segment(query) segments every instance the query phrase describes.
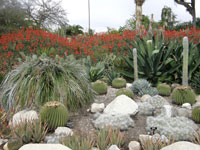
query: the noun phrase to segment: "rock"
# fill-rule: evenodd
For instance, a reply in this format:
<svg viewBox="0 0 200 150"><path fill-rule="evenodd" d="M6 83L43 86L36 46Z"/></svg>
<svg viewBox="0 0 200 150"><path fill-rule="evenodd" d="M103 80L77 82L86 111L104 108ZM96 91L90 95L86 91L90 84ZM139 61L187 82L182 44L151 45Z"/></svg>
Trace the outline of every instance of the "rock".
<svg viewBox="0 0 200 150"><path fill-rule="evenodd" d="M182 104L182 106L183 108L192 109L191 104L189 103L186 103Z"/></svg>
<svg viewBox="0 0 200 150"><path fill-rule="evenodd" d="M111 126L115 128L121 127L120 128L121 130L125 130L129 128L127 127L132 127L134 126L134 122L130 117L129 115L124 115L120 114L112 115L104 113L102 114L93 121L95 128L100 129L105 127L106 126Z"/></svg>
<svg viewBox="0 0 200 150"><path fill-rule="evenodd" d="M129 150L141 150L141 147L139 142L135 141L131 141L128 146L129 148Z"/></svg>
<svg viewBox="0 0 200 150"><path fill-rule="evenodd" d="M18 150L71 150L71 149L61 144L27 144L23 146Z"/></svg>
<svg viewBox="0 0 200 150"><path fill-rule="evenodd" d="M192 114L192 110L184 108L176 108L177 114L177 116L182 117L184 117L191 118Z"/></svg>
<svg viewBox="0 0 200 150"><path fill-rule="evenodd" d="M9 150L7 145L9 144L7 143L3 146L3 150Z"/></svg>
<svg viewBox="0 0 200 150"><path fill-rule="evenodd" d="M152 136L151 135L147 135L141 134L140 136L139 134L139 139L142 146L144 146L147 141L152 140Z"/></svg>
<svg viewBox="0 0 200 150"><path fill-rule="evenodd" d="M184 141L180 141L178 142L177 142L162 148L161 150L200 150L200 145L195 144L190 142Z"/></svg>
<svg viewBox="0 0 200 150"><path fill-rule="evenodd" d="M8 139L0 139L0 145L1 145L8 142Z"/></svg>
<svg viewBox="0 0 200 150"><path fill-rule="evenodd" d="M146 102L139 102L137 103L138 105L139 110L138 108L139 112L139 114L142 115L152 116L153 112L155 109L154 108L150 103Z"/></svg>
<svg viewBox="0 0 200 150"><path fill-rule="evenodd" d="M157 130L156 130L160 135L164 135L167 137L171 137L172 139L179 140L189 140L193 137L194 133L198 128L198 126L191 120L187 118L183 117L173 117L171 118L167 117L163 117L157 116L159 117L148 117L146 123L147 127L146 128L147 131L151 131L152 126L153 127L157 127Z"/></svg>
<svg viewBox="0 0 200 150"><path fill-rule="evenodd" d="M174 91L172 90L179 86L181 85L179 84L175 83L171 85L172 91Z"/></svg>
<svg viewBox="0 0 200 150"><path fill-rule="evenodd" d="M55 131L55 135L64 137L67 136L72 136L73 135L73 131L69 128L65 127L58 127Z"/></svg>
<svg viewBox="0 0 200 150"><path fill-rule="evenodd" d="M199 95L197 96L196 97L196 101L200 103L200 95Z"/></svg>
<svg viewBox="0 0 200 150"><path fill-rule="evenodd" d="M132 87L132 83L126 83L126 88L129 89Z"/></svg>
<svg viewBox="0 0 200 150"><path fill-rule="evenodd" d="M138 111L138 107L137 103L127 96L125 95L121 95L117 97L112 101L112 102L108 104L104 110L104 114L105 113L112 115L120 114L123 115L135 115Z"/></svg>
<svg viewBox="0 0 200 150"><path fill-rule="evenodd" d="M39 119L38 116L37 112L33 110L25 110L18 112L15 114L14 115L11 122L9 122L9 125L14 128L15 127L22 122L27 121L27 122Z"/></svg>
<svg viewBox="0 0 200 150"><path fill-rule="evenodd" d="M200 107L200 102L195 103L192 107L192 109L197 108L195 107Z"/></svg>
<svg viewBox="0 0 200 150"><path fill-rule="evenodd" d="M176 110L173 106L169 105L164 105L162 109L161 110L161 114L158 116L162 117L160 116L167 117L175 117L177 113Z"/></svg>
<svg viewBox="0 0 200 150"><path fill-rule="evenodd" d="M45 142L49 144L59 144L60 142L61 136L53 135L48 135L50 136L45 136L44 141Z"/></svg>
<svg viewBox="0 0 200 150"><path fill-rule="evenodd" d="M141 99L142 102L146 101L147 99L151 97L149 94L146 94L142 96Z"/></svg>
<svg viewBox="0 0 200 150"><path fill-rule="evenodd" d="M159 109L163 107L165 105L169 105L168 101L164 98L162 96L156 95L155 96L148 98L146 101L151 104L151 105L155 107L155 109Z"/></svg>
<svg viewBox="0 0 200 150"><path fill-rule="evenodd" d="M105 107L104 103L99 104L95 103L94 102L91 106L91 111L92 113L103 112L103 111Z"/></svg>
<svg viewBox="0 0 200 150"><path fill-rule="evenodd" d="M121 150L116 146L118 145L111 145L108 150Z"/></svg>

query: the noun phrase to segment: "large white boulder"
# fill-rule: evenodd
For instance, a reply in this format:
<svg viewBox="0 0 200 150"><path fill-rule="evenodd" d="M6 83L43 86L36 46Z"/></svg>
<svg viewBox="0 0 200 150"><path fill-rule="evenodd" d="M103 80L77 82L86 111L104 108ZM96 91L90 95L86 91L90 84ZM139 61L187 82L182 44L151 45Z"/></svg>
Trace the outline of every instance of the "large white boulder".
<svg viewBox="0 0 200 150"><path fill-rule="evenodd" d="M33 110L22 110L24 111L20 111L15 114L14 115L12 119L9 123L9 124L11 127L15 127L19 124L23 122L27 121L27 122L39 119L37 112Z"/></svg>
<svg viewBox="0 0 200 150"><path fill-rule="evenodd" d="M200 150L200 145L195 144L190 142L184 141L180 141L175 143L174 143L163 148L160 150Z"/></svg>
<svg viewBox="0 0 200 150"><path fill-rule="evenodd" d="M120 114L123 115L135 115L138 111L138 107L137 103L127 96L125 95L121 95L117 97L112 101L112 102L108 104L104 110L104 113L112 115Z"/></svg>
<svg viewBox="0 0 200 150"><path fill-rule="evenodd" d="M18 150L71 150L71 149L61 144L27 144L23 146Z"/></svg>
<svg viewBox="0 0 200 150"><path fill-rule="evenodd" d="M104 108L105 108L105 104L103 103L99 104L97 103L93 103L91 106L91 111L92 113L103 112Z"/></svg>

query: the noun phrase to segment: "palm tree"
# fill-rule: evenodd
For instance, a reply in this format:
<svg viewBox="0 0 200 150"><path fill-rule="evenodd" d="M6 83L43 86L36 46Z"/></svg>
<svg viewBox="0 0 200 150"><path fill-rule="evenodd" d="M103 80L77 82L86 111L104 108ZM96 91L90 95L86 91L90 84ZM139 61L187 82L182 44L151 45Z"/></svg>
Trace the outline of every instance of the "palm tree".
<svg viewBox="0 0 200 150"><path fill-rule="evenodd" d="M142 15L142 6L145 1L146 0L135 0L136 8L136 29L139 29L141 25Z"/></svg>

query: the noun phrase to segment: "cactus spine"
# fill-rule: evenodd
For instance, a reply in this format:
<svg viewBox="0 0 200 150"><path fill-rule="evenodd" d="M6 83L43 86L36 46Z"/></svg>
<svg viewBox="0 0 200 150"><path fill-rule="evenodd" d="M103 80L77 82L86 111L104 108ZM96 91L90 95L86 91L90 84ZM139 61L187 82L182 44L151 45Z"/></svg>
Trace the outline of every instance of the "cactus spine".
<svg viewBox="0 0 200 150"><path fill-rule="evenodd" d="M188 56L189 50L188 37L184 37L183 40L183 74L182 81L182 85L188 86Z"/></svg>
<svg viewBox="0 0 200 150"><path fill-rule="evenodd" d="M133 50L133 56L134 70L134 80L138 80L138 74L137 61L137 51L135 47Z"/></svg>

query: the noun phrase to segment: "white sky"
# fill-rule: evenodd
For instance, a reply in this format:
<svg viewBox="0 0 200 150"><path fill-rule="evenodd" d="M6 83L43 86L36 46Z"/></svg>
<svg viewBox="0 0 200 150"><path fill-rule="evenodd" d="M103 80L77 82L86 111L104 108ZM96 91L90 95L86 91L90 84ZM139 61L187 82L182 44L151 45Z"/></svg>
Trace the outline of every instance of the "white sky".
<svg viewBox="0 0 200 150"><path fill-rule="evenodd" d="M130 18L135 12L135 5L134 0L90 0L90 2L91 28L95 30L97 32L107 31L107 27L109 27L117 29L121 26L125 25L125 21ZM154 20L158 21L159 20L161 19L161 11L162 9L165 5L172 8L172 10L177 16L177 20L181 22L187 21L191 21L192 19L191 15L187 12L185 7L181 5L175 4L174 0L146 0L146 1L143 5L143 14L150 16L153 12L154 16ZM84 28L85 32L88 28L88 0L63 0L62 4L63 8L67 10L69 23L71 25L77 24L80 25ZM196 11L197 17L200 17L200 0L196 0Z"/></svg>

